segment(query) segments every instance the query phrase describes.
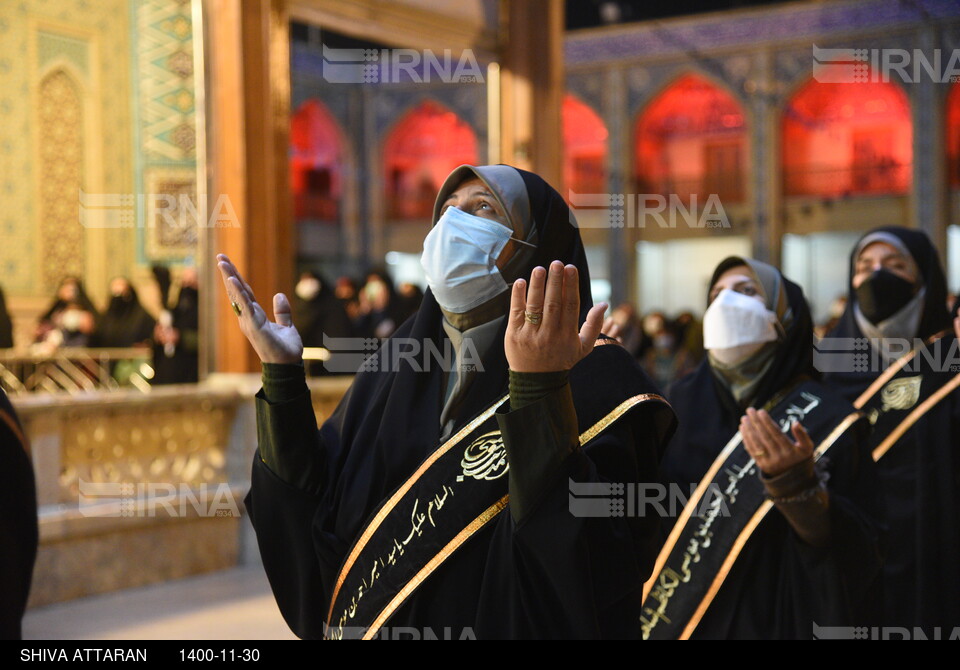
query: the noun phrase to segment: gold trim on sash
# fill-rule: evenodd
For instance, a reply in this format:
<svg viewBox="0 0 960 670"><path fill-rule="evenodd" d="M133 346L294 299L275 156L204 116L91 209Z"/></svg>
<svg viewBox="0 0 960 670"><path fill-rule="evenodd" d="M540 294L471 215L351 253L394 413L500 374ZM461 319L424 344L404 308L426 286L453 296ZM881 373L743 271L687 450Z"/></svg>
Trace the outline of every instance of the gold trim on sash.
<svg viewBox="0 0 960 670"><path fill-rule="evenodd" d="M337 595L355 561L378 527L402 497L434 462L491 416L510 396L506 396L459 431L439 449L433 453L397 491L377 514L363 533L341 569L332 598L327 620L328 624L332 621ZM395 611L427 577L469 538L504 510L509 500L508 494L486 510L458 534L411 579L394 597L375 619L374 623L364 634L363 639L371 639ZM581 448L638 404L655 400L670 406L662 396L648 393L636 395L622 402L603 418L578 437Z"/></svg>
<svg viewBox="0 0 960 670"><path fill-rule="evenodd" d="M651 393L634 396L624 401L606 416L580 435L579 440L580 447L584 446L597 435L622 416L633 407L639 403L651 400L658 400L669 406L669 403L660 395Z"/></svg>
<svg viewBox="0 0 960 670"><path fill-rule="evenodd" d="M709 607L750 537L766 515L775 505L769 500L765 500L747 523L738 536L702 601L680 635L679 639L684 640L689 638ZM819 459L851 426L866 416L862 412L858 411L846 416L821 443L815 450L815 458Z"/></svg>
<svg viewBox="0 0 960 670"><path fill-rule="evenodd" d="M644 603L652 590L657 577L663 569L686 524L698 506L714 477L732 453L742 442L742 435L738 431L722 450L706 473L681 512L658 556L651 576L643 586L642 599ZM793 392L799 384L791 384L788 389L780 392L764 405L764 409L768 410L777 405Z"/></svg>
<svg viewBox="0 0 960 670"><path fill-rule="evenodd" d="M509 396L505 396L465 426L425 460L421 465L388 500L365 529L341 569L331 598L327 621L332 621L334 606L341 587L354 563L376 530L393 509L402 497L416 482L431 465L456 444L490 417L504 403L508 400Z"/></svg>
<svg viewBox="0 0 960 670"><path fill-rule="evenodd" d="M909 363L916 357L919 351L915 348L893 363L859 396L853 404L858 409L862 409L866 404L877 392ZM927 339L925 344L928 345L932 344L946 335L949 331L945 330Z"/></svg>
<svg viewBox="0 0 960 670"><path fill-rule="evenodd" d="M362 639L367 640L372 639L393 613L420 584L443 562L479 529L496 516L506 507L509 500L509 495L505 495L474 520L456 536L409 581L387 605L364 634Z"/></svg>
<svg viewBox="0 0 960 670"><path fill-rule="evenodd" d="M958 375L939 389L909 414L905 420L889 433L882 443L873 450L873 457L876 462L881 459L887 452L912 426L930 410L954 390L960 387L960 375Z"/></svg>
<svg viewBox="0 0 960 670"><path fill-rule="evenodd" d="M650 577L643 587L642 598L645 603L657 578L662 571L687 523L699 505L700 501L719 470L729 457L742 442L742 435L738 431L720 453L706 473L681 512L658 556L653 570Z"/></svg>

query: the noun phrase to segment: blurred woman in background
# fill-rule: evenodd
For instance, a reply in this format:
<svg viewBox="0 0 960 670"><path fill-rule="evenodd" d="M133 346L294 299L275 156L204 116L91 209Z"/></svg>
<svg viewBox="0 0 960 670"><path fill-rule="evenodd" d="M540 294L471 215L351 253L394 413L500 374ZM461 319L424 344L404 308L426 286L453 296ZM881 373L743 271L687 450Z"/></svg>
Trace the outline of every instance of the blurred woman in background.
<svg viewBox="0 0 960 670"><path fill-rule="evenodd" d="M50 351L59 347L82 347L87 346L90 336L95 330L98 313L94 305L85 292L81 279L74 277L66 277L61 281L52 304L39 320L34 341Z"/></svg>

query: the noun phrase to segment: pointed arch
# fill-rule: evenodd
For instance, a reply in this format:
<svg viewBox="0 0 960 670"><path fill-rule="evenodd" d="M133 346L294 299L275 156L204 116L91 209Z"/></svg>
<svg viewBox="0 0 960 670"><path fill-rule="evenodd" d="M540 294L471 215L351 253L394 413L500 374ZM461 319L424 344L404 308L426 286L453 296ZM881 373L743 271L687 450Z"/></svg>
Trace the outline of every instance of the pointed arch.
<svg viewBox="0 0 960 670"><path fill-rule="evenodd" d="M343 133L337 121L323 103L316 99L307 99L293 114L291 120L290 153L291 189L293 194L295 220L309 220L335 224L340 220L342 205L345 157L347 151Z"/></svg>
<svg viewBox="0 0 960 670"><path fill-rule="evenodd" d="M566 190L578 193L602 193L606 191L606 181L608 146L608 131L602 119L590 106L571 94L566 94L563 104L562 117L564 143L563 174Z"/></svg>
<svg viewBox="0 0 960 670"><path fill-rule="evenodd" d="M56 68L47 72L40 81L38 91L37 124L39 177L39 197L38 210L42 257L43 286L50 290L56 287L64 275L84 276L85 246L84 229L77 216L78 196L85 188L85 149L84 86L67 68Z"/></svg>
<svg viewBox="0 0 960 670"><path fill-rule="evenodd" d="M952 87L947 100L945 116L946 126L947 153L949 182L951 187L955 189L960 188L960 83L956 83Z"/></svg>
<svg viewBox="0 0 960 670"><path fill-rule="evenodd" d="M818 71L819 81L812 78L798 88L785 105L782 126L782 163L785 195L839 197L859 194L882 195L902 195L908 193L912 184L912 121L909 101L902 88L873 76L864 76L862 81L846 83L822 83L829 80L842 81Z"/></svg>
<svg viewBox="0 0 960 670"><path fill-rule="evenodd" d="M443 181L454 168L462 164L477 164L479 157L477 136L471 126L454 112L438 102L428 99L418 104L401 117L386 137L384 147L384 173L387 203L387 219L392 220L429 220L432 215L434 200Z"/></svg>
<svg viewBox="0 0 960 670"><path fill-rule="evenodd" d="M666 87L638 116L635 123L635 182L640 193L673 194L685 200L694 195L704 198L715 193L724 202L740 202L744 201L747 169L747 128L746 115L741 104L731 93L699 74L690 73L681 76Z"/></svg>

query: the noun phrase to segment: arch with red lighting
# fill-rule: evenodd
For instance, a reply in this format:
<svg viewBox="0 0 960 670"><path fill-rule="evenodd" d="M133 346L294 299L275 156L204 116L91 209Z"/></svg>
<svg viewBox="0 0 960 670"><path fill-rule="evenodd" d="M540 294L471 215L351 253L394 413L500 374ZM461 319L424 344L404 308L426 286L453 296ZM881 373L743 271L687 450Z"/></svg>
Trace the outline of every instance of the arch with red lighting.
<svg viewBox="0 0 960 670"><path fill-rule="evenodd" d="M908 193L912 184L912 122L909 98L899 86L872 76L866 77L861 81L846 83L823 83L812 78L801 86L787 102L783 114L781 153L785 196L845 197L851 195L902 195ZM843 81L841 77L818 71L817 76L824 81Z"/></svg>
<svg viewBox="0 0 960 670"><path fill-rule="evenodd" d="M567 190L580 194L597 194L606 192L606 182L608 147L608 131L601 117L589 106L571 94L567 94L564 99L562 111L564 146L563 179ZM569 193L565 194L569 201Z"/></svg>
<svg viewBox="0 0 960 670"><path fill-rule="evenodd" d="M960 188L960 82L953 85L947 99L945 118L947 125L946 129L948 172L950 186L955 189Z"/></svg>
<svg viewBox="0 0 960 670"><path fill-rule="evenodd" d="M687 202L695 195L703 203L710 194L716 194L722 202L742 202L745 197L748 146L746 118L742 105L732 94L703 76L691 73L683 75L664 88L637 118L634 129L635 151L634 178L639 194L674 195Z"/></svg>
<svg viewBox="0 0 960 670"><path fill-rule="evenodd" d="M387 136L384 146L384 173L387 203L386 217L390 220L422 221L431 219L436 195L446 176L456 167L462 164L479 164L478 139L470 125L448 108L433 100L425 100L409 111L397 122Z"/></svg>
<svg viewBox="0 0 960 670"><path fill-rule="evenodd" d="M334 224L339 221L343 191L344 161L346 154L346 145L341 128L327 107L320 100L310 99L300 105L291 118L290 156L291 188L293 195L295 220L308 220Z"/></svg>

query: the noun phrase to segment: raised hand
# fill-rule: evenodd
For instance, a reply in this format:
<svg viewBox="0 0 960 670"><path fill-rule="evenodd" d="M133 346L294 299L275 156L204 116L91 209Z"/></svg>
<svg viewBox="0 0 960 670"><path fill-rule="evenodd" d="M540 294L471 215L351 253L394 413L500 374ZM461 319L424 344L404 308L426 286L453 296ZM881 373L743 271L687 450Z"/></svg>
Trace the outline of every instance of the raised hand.
<svg viewBox="0 0 960 670"><path fill-rule="evenodd" d="M590 310L582 327L578 331L580 303L578 269L572 265L565 266L559 261L553 261L548 272L544 267L534 268L529 284L521 278L513 284L508 325L504 343L509 368L518 372L550 372L568 370L592 351L602 326L602 316L608 306L604 303L597 304Z"/></svg>
<svg viewBox="0 0 960 670"><path fill-rule="evenodd" d="M239 310L238 318L241 330L251 344L263 363L302 363L303 345L300 335L292 323L290 303L286 296L280 292L273 297L274 322L269 320L263 308L257 303L251 287L243 279L239 272L227 256L220 254L217 259L229 299Z"/></svg>
<svg viewBox="0 0 960 670"><path fill-rule="evenodd" d="M794 466L812 457L814 450L813 442L800 422L794 422L791 429L795 441L789 439L766 411L750 408L741 420L740 430L746 450L755 461L762 472L769 477L774 477L785 472Z"/></svg>
<svg viewBox="0 0 960 670"><path fill-rule="evenodd" d="M610 316L605 319L603 323L601 332L602 334L614 339L622 344L622 335L621 337L622 330L621 326L615 321L614 317Z"/></svg>

